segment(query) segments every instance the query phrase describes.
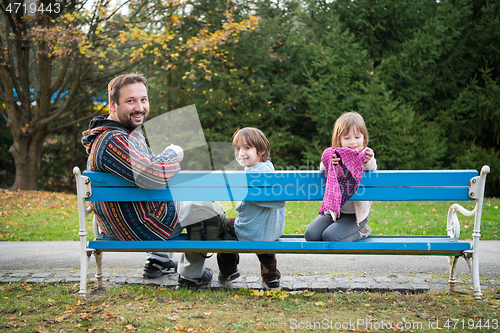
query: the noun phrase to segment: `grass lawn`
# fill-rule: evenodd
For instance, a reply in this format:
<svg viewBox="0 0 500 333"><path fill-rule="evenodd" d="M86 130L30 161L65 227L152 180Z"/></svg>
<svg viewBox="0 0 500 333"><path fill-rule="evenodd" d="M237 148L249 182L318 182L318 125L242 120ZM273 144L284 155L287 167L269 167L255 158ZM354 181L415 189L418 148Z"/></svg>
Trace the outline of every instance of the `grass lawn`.
<svg viewBox="0 0 500 333"><path fill-rule="evenodd" d="M467 293L434 293L412 294L386 293L336 293L316 294L312 292L295 292L243 290L231 291L192 291L167 289L151 285L129 285L110 287L103 291L94 291L88 299L82 299L77 296L78 284L0 284L0 327L3 332L124 332L291 332L304 331L311 332L328 331L343 332L347 331L364 332L497 332L500 328L500 288L485 290L486 301L476 301Z"/></svg>
<svg viewBox="0 0 500 333"><path fill-rule="evenodd" d="M24 191L16 192L4 190L0 192L0 241L47 241L78 240L78 219L76 195L70 194L36 191ZM446 218L451 202L443 201L427 201L425 202L374 202L370 214L369 224L372 228L375 235L446 235ZM318 214L320 202L288 202L286 208L286 221L285 234L303 234L308 225ZM487 197L484 201L481 228L482 239L489 240L500 240L500 199ZM461 226L461 239L472 239L473 219L459 215ZM220 202L226 211L228 217L236 217L235 202ZM472 209L474 202L458 202L467 209ZM87 216L87 228L91 231L91 217Z"/></svg>

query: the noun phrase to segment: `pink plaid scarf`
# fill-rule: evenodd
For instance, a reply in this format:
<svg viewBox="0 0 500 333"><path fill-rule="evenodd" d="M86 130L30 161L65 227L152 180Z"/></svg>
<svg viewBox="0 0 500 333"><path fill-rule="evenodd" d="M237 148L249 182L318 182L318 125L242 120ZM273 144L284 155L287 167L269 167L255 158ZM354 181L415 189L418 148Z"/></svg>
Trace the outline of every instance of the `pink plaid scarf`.
<svg viewBox="0 0 500 333"><path fill-rule="evenodd" d="M322 161L326 169L323 175L326 179L326 185L324 197L319 211L319 215L323 215L325 211L329 211L339 214L346 201L348 201L357 190L363 174L363 167L366 154L366 150L361 152L346 148L327 148L322 155ZM339 163L334 167L332 157L335 153L340 159Z"/></svg>

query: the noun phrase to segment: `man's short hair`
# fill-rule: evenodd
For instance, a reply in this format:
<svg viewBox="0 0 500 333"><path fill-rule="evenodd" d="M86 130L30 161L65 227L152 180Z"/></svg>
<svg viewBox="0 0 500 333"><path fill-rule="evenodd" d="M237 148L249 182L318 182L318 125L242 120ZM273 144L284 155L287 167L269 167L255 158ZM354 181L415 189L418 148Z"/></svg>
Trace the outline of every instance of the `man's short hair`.
<svg viewBox="0 0 500 333"><path fill-rule="evenodd" d="M146 78L141 74L134 73L132 74L126 74L118 76L111 80L108 85L108 94L109 100L114 102L119 106L119 97L120 89L124 86L130 84L138 83L143 83L148 90L148 84Z"/></svg>

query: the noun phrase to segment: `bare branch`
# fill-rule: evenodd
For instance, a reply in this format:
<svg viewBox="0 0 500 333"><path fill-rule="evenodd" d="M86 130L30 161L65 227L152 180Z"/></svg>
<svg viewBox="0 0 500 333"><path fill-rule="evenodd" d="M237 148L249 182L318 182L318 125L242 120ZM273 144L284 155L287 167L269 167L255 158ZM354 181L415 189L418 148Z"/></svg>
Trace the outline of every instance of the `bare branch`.
<svg viewBox="0 0 500 333"><path fill-rule="evenodd" d="M130 0L127 0L119 5L116 9L105 18L104 21L108 21L110 19L120 10L130 3Z"/></svg>
<svg viewBox="0 0 500 333"><path fill-rule="evenodd" d="M1 6L0 9L2 9L3 12L5 17L7 18L10 24L10 28L11 26L15 34L16 32L17 34L16 24L12 17L12 14L6 12L6 8L3 7L5 6Z"/></svg>
<svg viewBox="0 0 500 333"><path fill-rule="evenodd" d="M39 120L39 122L41 126L45 126L50 123L50 122L55 120L68 109L77 93L77 89L79 85L80 81L81 73L82 69L82 65L81 64L77 66L77 73L75 77L72 79L74 79L72 87L68 96L65 102L61 108L55 113L54 114Z"/></svg>
<svg viewBox="0 0 500 333"><path fill-rule="evenodd" d="M8 122L8 118L7 114L2 111L4 110L0 110L0 114L5 120L6 121Z"/></svg>
<svg viewBox="0 0 500 333"><path fill-rule="evenodd" d="M49 90L49 95L51 96L59 89L63 82L66 75L67 70L69 65L69 56L66 56L64 60L63 66L62 68L59 76L52 86Z"/></svg>
<svg viewBox="0 0 500 333"><path fill-rule="evenodd" d="M86 116L82 117L78 119L57 127L50 129L49 129L47 133L57 132L58 131L69 127L85 120L91 119L100 114L101 114L101 112L104 108L106 106L102 106L100 109Z"/></svg>

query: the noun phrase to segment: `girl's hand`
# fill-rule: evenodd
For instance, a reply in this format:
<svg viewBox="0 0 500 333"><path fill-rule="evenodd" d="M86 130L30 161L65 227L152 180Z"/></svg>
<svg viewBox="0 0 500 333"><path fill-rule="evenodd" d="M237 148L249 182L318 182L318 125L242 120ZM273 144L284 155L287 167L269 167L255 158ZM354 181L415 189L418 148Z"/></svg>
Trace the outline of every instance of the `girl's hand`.
<svg viewBox="0 0 500 333"><path fill-rule="evenodd" d="M372 150L368 148L366 148L366 153L364 162L365 164L367 163L373 158L374 154L373 150Z"/></svg>
<svg viewBox="0 0 500 333"><path fill-rule="evenodd" d="M337 166L340 160L339 156L338 158L336 154L333 154L332 156L332 160L334 167L336 164Z"/></svg>

